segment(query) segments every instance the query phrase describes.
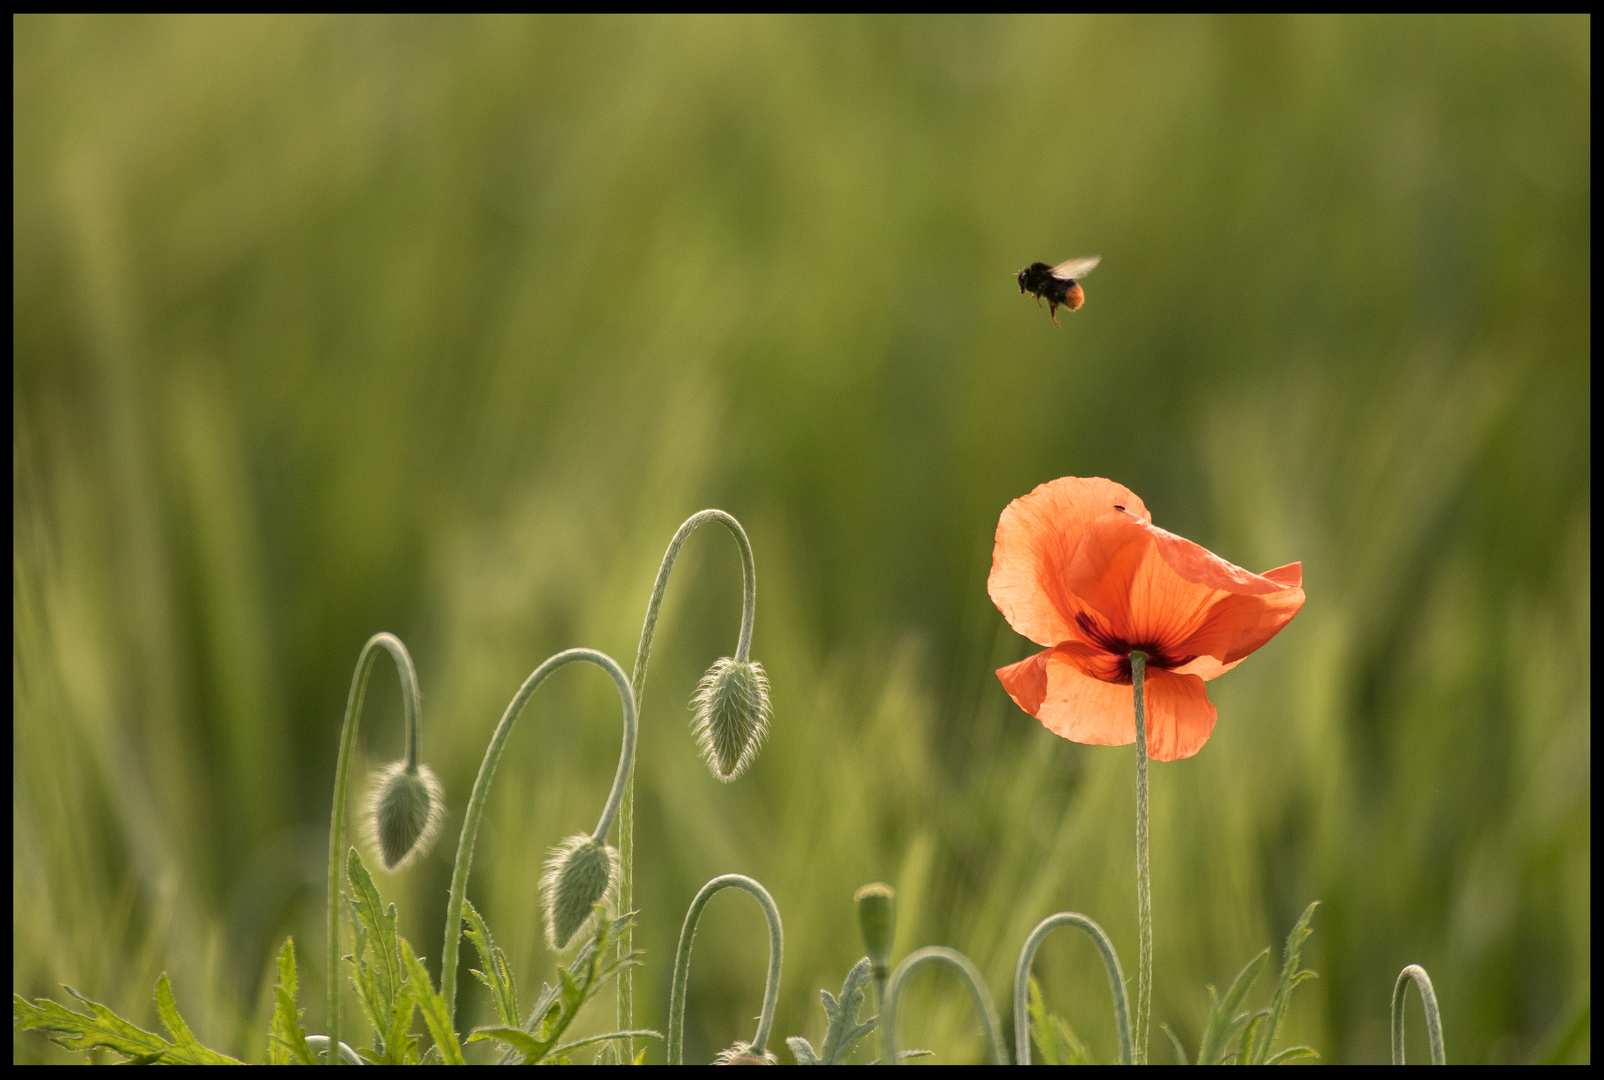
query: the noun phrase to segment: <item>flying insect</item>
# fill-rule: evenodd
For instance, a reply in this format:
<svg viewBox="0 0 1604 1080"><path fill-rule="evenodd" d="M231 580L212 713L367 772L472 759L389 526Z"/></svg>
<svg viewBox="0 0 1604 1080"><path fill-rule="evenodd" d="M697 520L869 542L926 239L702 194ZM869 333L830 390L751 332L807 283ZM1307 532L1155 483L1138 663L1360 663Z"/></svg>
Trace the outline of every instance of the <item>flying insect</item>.
<svg viewBox="0 0 1604 1080"><path fill-rule="evenodd" d="M1017 280L1021 293L1030 293L1040 300L1046 297L1055 326L1060 325L1056 317L1056 308L1061 305L1070 311L1077 311L1084 303L1084 292L1079 282L1099 264L1100 256L1074 258L1051 267L1041 262L1032 263L1017 273Z"/></svg>

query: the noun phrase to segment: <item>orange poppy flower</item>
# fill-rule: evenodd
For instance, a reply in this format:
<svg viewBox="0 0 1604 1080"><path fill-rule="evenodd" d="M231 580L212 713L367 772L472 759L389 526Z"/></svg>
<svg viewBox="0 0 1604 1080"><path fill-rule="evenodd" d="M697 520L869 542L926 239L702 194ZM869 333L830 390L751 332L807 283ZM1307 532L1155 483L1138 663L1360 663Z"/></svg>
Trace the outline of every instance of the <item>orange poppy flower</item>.
<svg viewBox="0 0 1604 1080"><path fill-rule="evenodd" d="M1225 561L1200 546L1155 526L1139 496L1107 479L1067 477L1046 483L1010 503L1000 516L987 592L1013 628L1046 649L996 672L1015 703L1063 738L1092 745L1127 745L1135 740L1130 652L1148 653L1144 686L1148 755L1159 761L1193 756L1208 739L1217 718L1203 684L1227 671L1274 636L1303 606L1300 562L1255 575Z"/></svg>

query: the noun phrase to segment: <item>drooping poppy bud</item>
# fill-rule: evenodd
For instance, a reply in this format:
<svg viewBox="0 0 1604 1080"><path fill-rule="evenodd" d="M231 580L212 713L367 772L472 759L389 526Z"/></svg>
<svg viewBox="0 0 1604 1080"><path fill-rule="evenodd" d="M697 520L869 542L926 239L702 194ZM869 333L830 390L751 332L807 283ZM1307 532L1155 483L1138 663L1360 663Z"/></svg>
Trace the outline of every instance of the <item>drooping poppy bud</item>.
<svg viewBox="0 0 1604 1080"><path fill-rule="evenodd" d="M569 838L552 851L540 884L545 916L546 937L551 949L564 949L593 913L593 905L600 903L616 888L620 872L618 852L590 836L581 834Z"/></svg>
<svg viewBox="0 0 1604 1080"><path fill-rule="evenodd" d="M883 979L889 975L895 932L895 890L885 883L871 883L860 888L855 895L861 932L875 976Z"/></svg>
<svg viewBox="0 0 1604 1080"><path fill-rule="evenodd" d="M767 732L771 713L767 679L759 663L725 657L716 661L704 676L692 701L694 734L703 757L716 777L723 782L730 782L742 774L755 759Z"/></svg>
<svg viewBox="0 0 1604 1080"><path fill-rule="evenodd" d="M409 769L404 761L396 761L384 766L375 774L364 819L364 830L387 870L397 870L413 859L427 852L438 833L444 818L444 799L442 786L428 767L419 765Z"/></svg>

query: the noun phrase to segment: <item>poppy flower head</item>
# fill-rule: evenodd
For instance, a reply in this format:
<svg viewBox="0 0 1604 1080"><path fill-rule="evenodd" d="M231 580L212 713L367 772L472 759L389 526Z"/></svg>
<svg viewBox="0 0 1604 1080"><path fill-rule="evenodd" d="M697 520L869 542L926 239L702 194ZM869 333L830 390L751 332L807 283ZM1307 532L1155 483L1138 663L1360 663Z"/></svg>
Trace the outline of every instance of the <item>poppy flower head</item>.
<svg viewBox="0 0 1604 1080"><path fill-rule="evenodd" d="M1145 689L1149 754L1157 760L1173 760L1196 754L1211 733L1216 717L1202 683L1227 671L1274 636L1302 607L1301 563L1256 575L1227 562L1200 546L1153 525L1144 503L1128 489L1105 479L1067 477L1044 484L1008 505L999 520L988 592L1012 627L1046 649L997 672L1006 690L1022 708L1060 736L1082 743L1123 746L1134 741L1130 654L1137 649L1147 654Z"/></svg>

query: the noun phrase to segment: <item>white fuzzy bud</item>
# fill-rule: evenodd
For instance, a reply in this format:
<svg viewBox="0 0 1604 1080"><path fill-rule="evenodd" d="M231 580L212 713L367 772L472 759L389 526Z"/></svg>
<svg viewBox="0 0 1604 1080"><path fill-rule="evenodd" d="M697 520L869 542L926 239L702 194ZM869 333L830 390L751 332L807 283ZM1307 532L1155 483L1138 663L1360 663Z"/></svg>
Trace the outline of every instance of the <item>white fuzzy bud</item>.
<svg viewBox="0 0 1604 1080"><path fill-rule="evenodd" d="M582 833L569 838L553 850L540 883L548 945L555 950L564 949L594 913L593 905L606 902L606 898L616 889L620 874L620 862L616 850Z"/></svg>
<svg viewBox="0 0 1604 1080"><path fill-rule="evenodd" d="M445 815L443 788L430 769L421 765L411 772L402 760L385 765L375 773L363 819L364 833L386 869L394 871L427 852L438 834Z"/></svg>
<svg viewBox="0 0 1604 1080"><path fill-rule="evenodd" d="M760 664L721 657L705 674L691 703L693 710L692 726L699 750L715 776L723 782L730 782L742 774L755 759L768 730L771 712L767 681Z"/></svg>

